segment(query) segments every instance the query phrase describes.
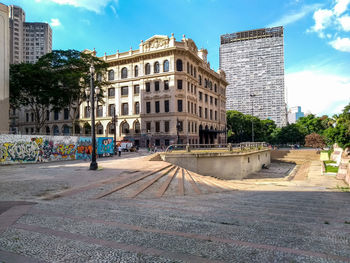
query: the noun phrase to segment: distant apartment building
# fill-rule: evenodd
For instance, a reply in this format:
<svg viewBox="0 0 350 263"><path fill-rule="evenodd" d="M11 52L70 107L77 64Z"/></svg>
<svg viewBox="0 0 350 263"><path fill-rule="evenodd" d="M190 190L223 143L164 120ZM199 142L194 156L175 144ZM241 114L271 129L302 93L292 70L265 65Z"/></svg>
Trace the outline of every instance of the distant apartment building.
<svg viewBox="0 0 350 263"><path fill-rule="evenodd" d="M9 56L10 52L9 27L9 22L8 18L9 14L9 8L5 5L0 3L0 133L8 133L9 129Z"/></svg>
<svg viewBox="0 0 350 263"><path fill-rule="evenodd" d="M106 77L111 84L104 91L104 101L96 106L96 132L99 137L114 137L114 126L113 119L116 114L116 132L117 140L130 140L136 145L144 147L150 145L165 146L176 142L193 144L206 143L225 143L226 111L226 99L225 92L227 84L223 70L213 71L207 60L207 49L198 50L194 41L184 36L180 42L173 37L156 35L139 44L139 49L108 55L101 57L109 66ZM61 135L67 135L71 133L72 127L68 109L58 112L47 112L47 122L41 132L42 134ZM76 134L87 135L91 134L91 117L90 108L85 101L80 107L78 124L75 128ZM20 133L34 133L33 121L35 116L29 110L20 116ZM84 50L96 56L96 51ZM95 78L102 78L100 74Z"/></svg>
<svg viewBox="0 0 350 263"><path fill-rule="evenodd" d="M52 51L52 31L50 25L46 23L34 22L25 22L25 13L22 8L18 7L19 6L10 5L9 21L10 23L10 63L13 64L25 62L31 63L35 63L41 56Z"/></svg>
<svg viewBox="0 0 350 263"><path fill-rule="evenodd" d="M227 34L221 36L220 55L220 67L226 74L226 78L229 84L226 91L227 100L226 109L239 111L245 114L253 115L262 119L270 119L275 121L278 126L286 126L287 120L284 80L284 62L283 27L274 27Z"/></svg>
<svg viewBox="0 0 350 263"><path fill-rule="evenodd" d="M295 106L297 107L291 107L288 111L288 123L291 124L295 123L299 118L304 117L304 112L301 111L301 107L299 106Z"/></svg>

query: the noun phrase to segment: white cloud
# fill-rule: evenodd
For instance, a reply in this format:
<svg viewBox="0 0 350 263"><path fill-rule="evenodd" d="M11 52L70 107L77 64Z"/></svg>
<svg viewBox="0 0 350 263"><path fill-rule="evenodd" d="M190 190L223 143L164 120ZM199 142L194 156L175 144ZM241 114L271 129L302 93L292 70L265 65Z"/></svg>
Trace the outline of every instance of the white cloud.
<svg viewBox="0 0 350 263"><path fill-rule="evenodd" d="M337 19L341 26L344 31L350 31L350 17L349 15L345 15Z"/></svg>
<svg viewBox="0 0 350 263"><path fill-rule="evenodd" d="M337 50L345 52L350 52L350 38L344 37L346 38L342 38L338 37L338 38L330 42L331 46Z"/></svg>
<svg viewBox="0 0 350 263"><path fill-rule="evenodd" d="M349 6L350 0L336 0L336 5L334 7L334 13L339 16L340 15L346 11L347 9L348 4Z"/></svg>
<svg viewBox="0 0 350 263"><path fill-rule="evenodd" d="M53 2L62 5L68 5L72 6L86 9L97 13L101 13L104 8L111 2L113 2L117 3L118 0L44 0L47 2ZM38 2L44 1L42 0L35 0Z"/></svg>
<svg viewBox="0 0 350 263"><path fill-rule="evenodd" d="M296 12L292 12L283 16L279 19L268 25L266 26L268 27L281 26L281 25L285 26L289 24L291 24L301 19L313 11L321 5L318 4L315 4L311 5L306 5L301 8L302 9Z"/></svg>
<svg viewBox="0 0 350 263"><path fill-rule="evenodd" d="M116 18L117 16L118 18L118 15L116 9L112 4L110 7Z"/></svg>
<svg viewBox="0 0 350 263"><path fill-rule="evenodd" d="M50 23L51 27L56 27L61 26L61 23L58 18L52 18Z"/></svg>
<svg viewBox="0 0 350 263"><path fill-rule="evenodd" d="M288 91L288 106L301 106L303 111L305 112L309 111L314 114L321 115L325 114L332 115L338 113L338 109L341 109L350 102L350 78L329 73L309 70L295 72L285 74L285 85Z"/></svg>
<svg viewBox="0 0 350 263"><path fill-rule="evenodd" d="M333 13L331 10L325 9L319 9L314 13L313 17L315 21L315 25L312 28L313 30L317 32L322 30L324 29L330 24Z"/></svg>

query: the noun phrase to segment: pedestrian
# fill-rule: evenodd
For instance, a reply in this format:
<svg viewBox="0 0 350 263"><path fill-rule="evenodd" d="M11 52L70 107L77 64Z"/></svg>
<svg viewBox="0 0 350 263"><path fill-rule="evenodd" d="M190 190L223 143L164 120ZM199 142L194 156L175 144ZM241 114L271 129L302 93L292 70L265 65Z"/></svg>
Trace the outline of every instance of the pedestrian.
<svg viewBox="0 0 350 263"><path fill-rule="evenodd" d="M118 156L120 157L121 156L121 152L122 150L120 144L118 147Z"/></svg>

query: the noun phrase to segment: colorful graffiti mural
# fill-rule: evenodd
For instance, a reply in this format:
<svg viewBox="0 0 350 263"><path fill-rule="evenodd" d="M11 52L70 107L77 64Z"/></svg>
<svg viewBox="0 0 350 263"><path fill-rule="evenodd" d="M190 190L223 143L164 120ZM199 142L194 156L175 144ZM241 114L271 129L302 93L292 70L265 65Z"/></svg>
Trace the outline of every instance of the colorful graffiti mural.
<svg viewBox="0 0 350 263"><path fill-rule="evenodd" d="M100 137L98 138L97 147L97 154L100 156L112 156L113 154L114 149L113 138L105 137Z"/></svg>
<svg viewBox="0 0 350 263"><path fill-rule="evenodd" d="M47 136L33 137L29 135L0 135L0 164L23 163L28 163L45 162L65 160L86 159L91 159L92 148L91 143L91 138L87 137L59 136Z"/></svg>
<svg viewBox="0 0 350 263"><path fill-rule="evenodd" d="M86 159L90 159L91 161L92 147L92 139L89 137L81 137L78 139L78 143L76 153L76 159L84 160Z"/></svg>

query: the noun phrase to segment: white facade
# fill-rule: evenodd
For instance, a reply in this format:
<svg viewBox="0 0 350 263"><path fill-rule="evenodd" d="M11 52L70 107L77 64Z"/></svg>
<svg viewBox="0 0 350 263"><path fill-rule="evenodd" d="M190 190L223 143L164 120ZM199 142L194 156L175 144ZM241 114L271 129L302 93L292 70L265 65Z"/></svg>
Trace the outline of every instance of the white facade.
<svg viewBox="0 0 350 263"><path fill-rule="evenodd" d="M286 110L284 80L284 60L283 37L283 27L276 27L263 29L240 32L221 36L220 57L220 68L225 71L229 84L227 88L227 110L236 110L245 114L253 115L261 119L273 119L278 126L285 126L287 121L286 118Z"/></svg>
<svg viewBox="0 0 350 263"><path fill-rule="evenodd" d="M9 22L8 18L9 14L9 11L7 6L0 3L0 133L8 133L9 129L9 61L9 50L10 46L9 29Z"/></svg>

